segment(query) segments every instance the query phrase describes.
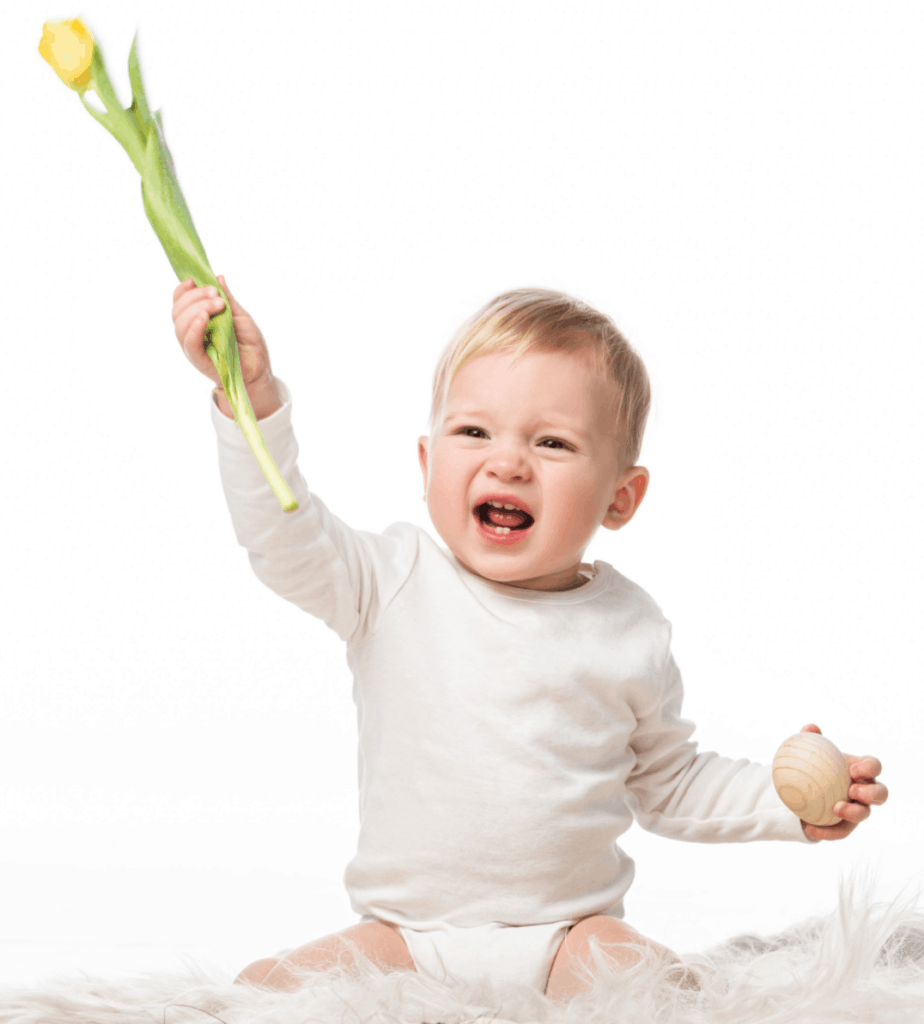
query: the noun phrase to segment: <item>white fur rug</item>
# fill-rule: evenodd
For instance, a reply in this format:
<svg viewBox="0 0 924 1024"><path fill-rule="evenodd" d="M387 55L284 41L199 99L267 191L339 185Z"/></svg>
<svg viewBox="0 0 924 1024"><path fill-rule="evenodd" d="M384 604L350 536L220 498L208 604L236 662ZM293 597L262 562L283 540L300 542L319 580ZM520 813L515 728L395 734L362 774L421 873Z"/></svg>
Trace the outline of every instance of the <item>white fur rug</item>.
<svg viewBox="0 0 924 1024"><path fill-rule="evenodd" d="M464 1024L494 1016L523 1024L825 1024L924 1024L924 917L913 902L878 904L842 883L839 907L828 918L807 921L773 938L741 936L704 953L680 955L701 984L699 989L681 988L669 980L670 968L652 961L616 974L598 957L598 980L592 990L566 1003L554 1003L532 991L518 988L493 990L486 985L451 988L408 971L384 974L367 962L351 974L334 972L306 976L304 986L295 993L274 993L231 984L231 979L198 972L152 974L114 981L89 978L54 979L40 988L0 989L0 1024L347 1024Z"/></svg>

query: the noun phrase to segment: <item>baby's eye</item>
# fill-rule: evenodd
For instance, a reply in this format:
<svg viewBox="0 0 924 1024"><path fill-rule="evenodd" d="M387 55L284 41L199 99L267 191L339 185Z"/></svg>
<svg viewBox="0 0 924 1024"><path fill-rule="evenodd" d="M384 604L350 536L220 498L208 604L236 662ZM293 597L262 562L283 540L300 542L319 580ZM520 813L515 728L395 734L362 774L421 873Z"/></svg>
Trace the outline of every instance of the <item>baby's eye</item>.
<svg viewBox="0 0 924 1024"><path fill-rule="evenodd" d="M470 426L469 426L458 429L457 434L463 434L467 436L485 435L485 431L481 428ZM475 432L474 434L469 432Z"/></svg>
<svg viewBox="0 0 924 1024"><path fill-rule="evenodd" d="M551 442L553 447L555 446L566 449L570 449L570 445L568 445L564 442L559 439L555 438L547 438L540 442L541 446L545 446L547 442Z"/></svg>

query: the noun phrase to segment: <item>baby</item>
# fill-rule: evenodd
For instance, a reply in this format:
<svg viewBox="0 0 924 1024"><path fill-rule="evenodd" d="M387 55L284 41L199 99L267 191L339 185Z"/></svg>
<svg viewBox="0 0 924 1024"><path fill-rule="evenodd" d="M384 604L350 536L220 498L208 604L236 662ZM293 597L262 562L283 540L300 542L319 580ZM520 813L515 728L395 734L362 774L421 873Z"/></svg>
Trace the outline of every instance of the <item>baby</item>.
<svg viewBox="0 0 924 1024"><path fill-rule="evenodd" d="M678 957L639 934L622 919L634 865L616 843L634 820L658 835L695 842L842 839L888 798L876 757L848 757L853 783L834 827L802 823L779 801L767 766L696 751L692 723L680 716L683 690L670 647L671 627L649 595L605 562L581 562L597 528L620 529L630 522L646 496L650 473L637 464L651 398L644 364L607 316L560 292L527 288L498 296L465 324L443 354L435 377L429 435L418 440L427 511L445 547L412 523L395 523L381 534L352 530L314 495L299 472L288 390L273 374L263 334L219 278L233 315L245 385L268 446L299 503L296 512L284 514L238 429L220 385L213 393L212 418L218 437L221 477L236 534L261 582L327 624L346 642L358 713L361 830L344 881L360 923L280 957L259 960L244 969L236 980L275 989L295 989L304 973L350 962L356 950L386 969L416 970L433 978L521 983L555 998L568 998L590 984L591 940L618 966L636 963L644 946L679 964ZM203 345L208 319L225 307L222 294L186 280L174 292L173 320L184 353L202 373L219 383Z"/></svg>

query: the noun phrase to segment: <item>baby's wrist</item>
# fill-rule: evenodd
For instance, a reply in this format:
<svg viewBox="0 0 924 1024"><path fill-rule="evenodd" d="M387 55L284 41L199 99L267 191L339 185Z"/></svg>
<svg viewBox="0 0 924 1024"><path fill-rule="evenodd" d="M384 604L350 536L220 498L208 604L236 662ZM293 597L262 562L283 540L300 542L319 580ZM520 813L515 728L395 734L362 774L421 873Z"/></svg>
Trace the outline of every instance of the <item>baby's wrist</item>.
<svg viewBox="0 0 924 1024"><path fill-rule="evenodd" d="M279 396L274 377L268 374L258 382L252 383L247 389L248 396L255 416L258 421L271 415L283 406ZM213 389L219 409L227 418L234 419L234 413L221 385Z"/></svg>

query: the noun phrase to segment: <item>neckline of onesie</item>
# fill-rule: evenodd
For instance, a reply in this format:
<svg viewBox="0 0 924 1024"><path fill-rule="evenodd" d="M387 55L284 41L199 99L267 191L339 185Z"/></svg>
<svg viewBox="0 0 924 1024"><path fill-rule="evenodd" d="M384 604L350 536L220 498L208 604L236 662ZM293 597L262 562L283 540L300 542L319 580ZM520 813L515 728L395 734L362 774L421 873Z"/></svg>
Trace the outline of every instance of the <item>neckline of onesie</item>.
<svg viewBox="0 0 924 1024"><path fill-rule="evenodd" d="M452 553L447 550L446 553L451 563L464 581L482 590L489 590L509 598L530 603L561 604L579 603L597 596L608 587L605 570L608 564L597 560L591 564L582 562L579 570L581 574L588 577L588 582L576 588L562 591L533 590L489 580L476 575L463 567Z"/></svg>

